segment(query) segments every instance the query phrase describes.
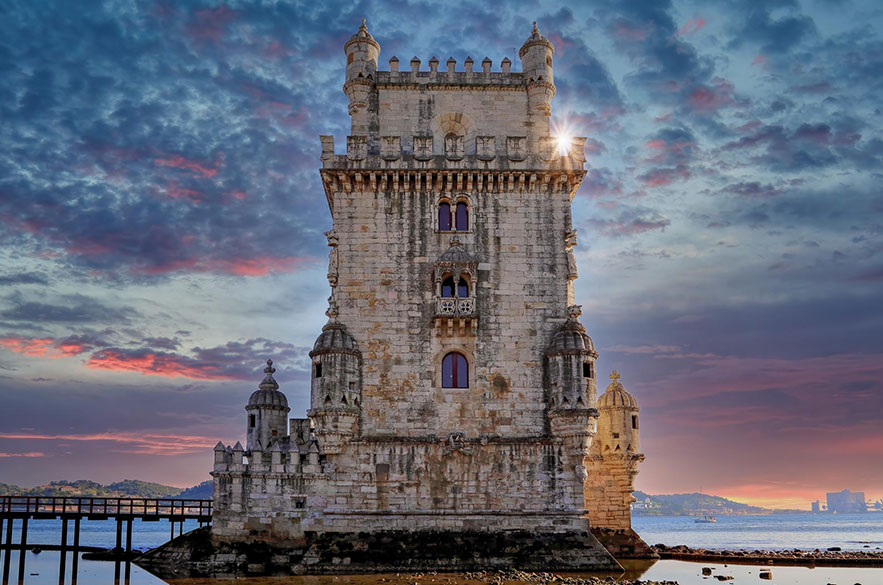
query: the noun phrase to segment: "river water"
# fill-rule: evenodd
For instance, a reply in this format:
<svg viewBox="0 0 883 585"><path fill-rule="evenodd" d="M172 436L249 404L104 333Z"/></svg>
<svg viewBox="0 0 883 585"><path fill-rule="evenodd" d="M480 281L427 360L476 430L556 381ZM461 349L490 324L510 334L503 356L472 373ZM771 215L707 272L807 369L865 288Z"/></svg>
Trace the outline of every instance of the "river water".
<svg viewBox="0 0 883 585"><path fill-rule="evenodd" d="M845 550L883 550L883 513L848 515L811 514L719 517L716 524L696 524L690 517L633 517L633 527L650 544L662 543L670 546L685 544L692 547L740 549L822 549L837 545ZM669 561L659 561L651 566L639 565L631 567L627 577L645 580L676 580L682 585L711 585L719 582L701 575L701 567L713 567L713 574L734 576L734 580L725 582L737 585L826 585L830 583L840 585L883 585L883 568L837 568L773 567L773 581L759 580L757 566ZM412 575L389 575L240 579L235 580L236 584L259 585L376 585L444 584L453 585L469 585L488 582L485 580L467 580L463 576L439 574L416 577ZM159 585L166 583L134 565L130 566L127 581L125 564L118 567L113 563L79 560L77 585L109 585L115 583L115 570L119 570L119 582L134 585ZM24 585L58 585L59 552L46 550L38 554L26 551ZM164 522L142 523L135 521L133 533L133 546L142 550L156 546L169 539L169 524ZM115 543L115 524L111 521L97 522L82 521L80 543L84 546L112 547ZM30 543L60 544L60 521L31 520L27 536ZM17 583L19 551L11 551L9 583ZM177 585L208 585L231 580L188 580L170 581ZM67 554L65 583L71 583L71 553ZM198 526L192 520L184 525L185 532ZM16 521L13 542L19 542ZM72 543L72 532L68 537L68 544Z"/></svg>

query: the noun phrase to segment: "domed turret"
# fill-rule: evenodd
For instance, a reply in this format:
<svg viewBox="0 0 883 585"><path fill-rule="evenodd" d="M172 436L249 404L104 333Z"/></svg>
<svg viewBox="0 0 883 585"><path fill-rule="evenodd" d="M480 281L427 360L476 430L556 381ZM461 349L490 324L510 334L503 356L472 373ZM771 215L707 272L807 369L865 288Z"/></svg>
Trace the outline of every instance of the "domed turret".
<svg viewBox="0 0 883 585"><path fill-rule="evenodd" d="M601 450L602 454L622 452L636 454L640 452L638 416L639 409L636 399L624 387L620 381L620 373L615 369L610 376L611 382L602 396L598 400L598 406L600 413L598 424L598 439L601 443Z"/></svg>
<svg viewBox="0 0 883 585"><path fill-rule="evenodd" d="M593 342L586 332L585 327L577 320L581 313L581 307L573 304L568 310L568 317L551 338L546 354L546 379L550 410L578 408L593 408L595 401L595 381L594 362L597 356Z"/></svg>
<svg viewBox="0 0 883 585"><path fill-rule="evenodd" d="M247 450L268 450L272 444L287 435L287 415L290 410L286 396L278 389L279 387L273 376L274 371L272 359L267 359L267 366L264 370L265 376L256 391L251 394L246 409L248 413L247 438Z"/></svg>
<svg viewBox="0 0 883 585"><path fill-rule="evenodd" d="M364 18L358 30L347 42L344 47L347 58L346 75L346 81L344 85L344 91L349 98L349 112L354 118L354 130L357 126L357 114L364 112L367 107L371 87L374 82L380 50L380 46L367 29Z"/></svg>
<svg viewBox="0 0 883 585"><path fill-rule="evenodd" d="M317 410L356 409L360 407L361 397L361 354L357 342L342 323L337 320L338 311L335 303L331 300L331 306L326 313L329 317L328 323L324 326L309 355L312 359L311 408Z"/></svg>
<svg viewBox="0 0 883 585"><path fill-rule="evenodd" d="M551 109L551 100L555 94L555 90L553 74L552 57L554 53L554 47L550 41L541 35L536 22L534 22L532 32L519 51L519 56L522 60L523 72L528 84L528 95L530 103L530 107L546 115L550 115Z"/></svg>

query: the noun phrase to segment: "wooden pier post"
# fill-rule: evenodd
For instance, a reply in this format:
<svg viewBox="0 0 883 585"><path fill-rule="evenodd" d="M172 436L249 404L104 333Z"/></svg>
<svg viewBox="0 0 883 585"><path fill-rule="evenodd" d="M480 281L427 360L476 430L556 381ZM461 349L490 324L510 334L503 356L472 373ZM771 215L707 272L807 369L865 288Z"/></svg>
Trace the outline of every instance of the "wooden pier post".
<svg viewBox="0 0 883 585"><path fill-rule="evenodd" d="M73 554L72 563L71 585L77 585L78 564L79 556L80 523L81 519L78 515L74 520Z"/></svg>
<svg viewBox="0 0 883 585"><path fill-rule="evenodd" d="M174 521L171 517L170 520L170 541L174 539Z"/></svg>
<svg viewBox="0 0 883 585"><path fill-rule="evenodd" d="M58 581L59 585L64 585L66 569L67 543L68 523L68 518L63 515L62 517L61 540L61 547L59 553L59 562Z"/></svg>
<svg viewBox="0 0 883 585"><path fill-rule="evenodd" d="M18 574L18 579L19 583L23 583L25 570L25 556L27 541L28 519L26 515L22 520L21 527L20 542L20 546Z"/></svg>
<svg viewBox="0 0 883 585"><path fill-rule="evenodd" d="M121 551L122 545L122 519L118 516L116 526L116 539L115 552Z"/></svg>
<svg viewBox="0 0 883 585"><path fill-rule="evenodd" d="M2 585L8 585L9 576L12 539L13 520L10 516L7 521L4 557L2 580Z"/></svg>
<svg viewBox="0 0 883 585"><path fill-rule="evenodd" d="M132 549L132 531L133 519L129 518L127 521L126 532L126 554L131 553Z"/></svg>

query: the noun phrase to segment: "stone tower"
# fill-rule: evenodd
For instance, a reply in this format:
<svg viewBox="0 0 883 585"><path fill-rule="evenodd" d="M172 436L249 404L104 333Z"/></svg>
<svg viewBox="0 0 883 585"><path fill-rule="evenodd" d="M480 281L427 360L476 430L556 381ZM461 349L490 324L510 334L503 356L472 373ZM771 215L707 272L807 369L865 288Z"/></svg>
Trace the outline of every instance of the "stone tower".
<svg viewBox="0 0 883 585"><path fill-rule="evenodd" d="M562 144L550 132L554 48L535 26L521 48L522 72L513 72L507 58L496 72L486 57L477 72L470 57L461 71L452 57L441 71L434 56L425 71L415 56L405 72L393 56L387 72L378 70L380 46L363 23L344 47L351 128L344 153L336 153L333 136L321 136L321 176L334 227L328 232L329 319L310 354L312 362L311 405L307 419L292 419L290 436L277 437L278 450L268 455L263 431L250 434L244 464L220 444L215 460L215 513L212 530L215 541L261 540L287 547L311 534L319 538L371 538L372 557L348 557L348 569L449 568L512 566L571 569L609 569L618 565L589 529L615 516L620 526L628 528L629 500L603 490L604 506L593 506L591 485L605 485L612 466L594 461L596 428L619 428L616 416L598 408L595 380L596 352L574 300L576 230L572 229L571 202L585 174L584 137ZM421 549L421 561L387 558L383 551L404 540Z"/></svg>

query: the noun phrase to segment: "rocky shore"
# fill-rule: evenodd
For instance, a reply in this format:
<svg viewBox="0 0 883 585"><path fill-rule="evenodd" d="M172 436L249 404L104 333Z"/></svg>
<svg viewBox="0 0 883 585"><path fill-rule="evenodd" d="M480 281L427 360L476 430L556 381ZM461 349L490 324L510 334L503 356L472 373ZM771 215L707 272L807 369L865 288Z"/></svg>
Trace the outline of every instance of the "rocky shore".
<svg viewBox="0 0 883 585"><path fill-rule="evenodd" d="M682 545L671 547L661 544L656 544L651 547L661 559L742 564L759 564L805 566L871 567L883 567L883 550L845 551L836 546L826 549L803 550L797 549L776 551L764 550L740 550L692 548Z"/></svg>

